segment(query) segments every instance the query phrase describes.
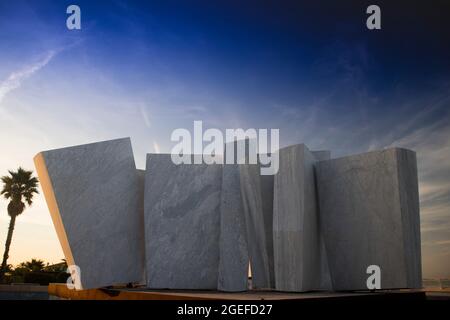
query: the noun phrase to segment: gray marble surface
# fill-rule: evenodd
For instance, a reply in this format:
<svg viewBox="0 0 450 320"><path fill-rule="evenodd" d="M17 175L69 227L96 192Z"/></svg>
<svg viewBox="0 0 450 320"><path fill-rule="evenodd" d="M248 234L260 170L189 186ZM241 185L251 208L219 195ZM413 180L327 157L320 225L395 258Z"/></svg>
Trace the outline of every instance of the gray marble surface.
<svg viewBox="0 0 450 320"><path fill-rule="evenodd" d="M222 166L201 164L195 165L184 164L178 165L173 164L169 154L148 154L147 158L145 188L145 199L144 204L147 286L151 288L190 289L217 289L219 264L220 247L219 243L220 233L220 211L222 176Z"/></svg>
<svg viewBox="0 0 450 320"><path fill-rule="evenodd" d="M402 216L403 236L403 240L407 270L407 283L409 288L422 288L421 254L420 216L419 194L418 187L418 178L416 153L410 150L404 149L396 149L399 191L401 212Z"/></svg>
<svg viewBox="0 0 450 320"><path fill-rule="evenodd" d="M79 266L81 271L81 282L83 289L95 288L125 283L142 281L144 262L143 256L144 247L142 222L143 218L142 205L142 182L136 169L130 139L125 138L41 152L34 158L38 174L44 183L43 188L59 238L68 261Z"/></svg>
<svg viewBox="0 0 450 320"><path fill-rule="evenodd" d="M352 290L367 289L366 281L369 276L366 272L368 265L378 265L381 269L381 285L382 289L393 288L414 288L420 285L420 237L419 208L416 161L413 151L398 149L389 149L319 162L316 166L321 219L325 238L325 242L334 290Z"/></svg>
<svg viewBox="0 0 450 320"><path fill-rule="evenodd" d="M287 147L279 150L280 168L274 179L274 203L273 234L276 289L282 291L292 291L297 292L324 289L330 289L330 277L320 228L314 172L314 165L318 158L324 160L331 155L326 151L312 153L304 144Z"/></svg>
<svg viewBox="0 0 450 320"><path fill-rule="evenodd" d="M219 268L218 289L222 291L244 291L248 289L248 276L249 260L244 210L241 193L239 164L224 164L223 169L220 215L221 213L220 224L220 259Z"/></svg>
<svg viewBox="0 0 450 320"><path fill-rule="evenodd" d="M319 236L320 240L320 260L321 258L320 284L318 288L320 290L330 291L332 288L331 278L325 246L322 224L320 220L320 216L319 212L320 208L318 201L317 186L317 182L315 168L315 162L314 165L314 178L315 188L316 206L317 214L319 218L319 228L320 232ZM311 151L317 163L317 161L331 160L331 151L327 150L319 150L317 151Z"/></svg>
<svg viewBox="0 0 450 320"><path fill-rule="evenodd" d="M136 170L130 140L126 138L41 152L35 158L35 164L57 234L68 262L80 266L82 289L96 288L132 282L146 283L149 288L188 289L206 289L228 291L246 291L248 284L248 268L251 264L253 288L285 291L336 290L365 290L368 276L366 270L369 265L381 266L381 288L419 288L421 284L420 222L416 156L413 151L395 148L330 160L330 151L311 151L303 144L286 147L279 151L279 172L274 176L261 175L260 164L188 165L174 165L169 154L148 154L146 170Z"/></svg>
<svg viewBox="0 0 450 320"><path fill-rule="evenodd" d="M140 244L142 252L142 268L141 272L142 272L140 284L145 285L146 283L145 257L145 233L144 206L145 184L145 170L139 169L137 170L138 176L138 180L139 186L138 188L140 199L139 203L140 207L139 209L141 213L139 222L140 230L140 234L142 235Z"/></svg>
<svg viewBox="0 0 450 320"><path fill-rule="evenodd" d="M243 202L241 191L240 166L237 162L237 141L225 144L224 153L224 159L226 159L227 151L233 148L233 154L234 164L224 164L223 167L220 215L220 253L219 270L218 289L222 291L238 292L248 290L249 257L247 241L247 235ZM248 139L244 143L245 147L248 148ZM244 157L248 160L248 153Z"/></svg>
<svg viewBox="0 0 450 320"><path fill-rule="evenodd" d="M273 253L273 243L271 222L273 218L273 209L271 204L273 200L273 193L271 193L270 178L262 178L260 174L260 165L245 164L240 166L241 191L244 207L247 239L251 269L252 281L253 288L274 288Z"/></svg>
<svg viewBox="0 0 450 320"><path fill-rule="evenodd" d="M264 222L265 246L267 252L269 268L269 288L275 288L274 258L273 231L273 210L274 188L274 175L260 175L261 190L262 210Z"/></svg>

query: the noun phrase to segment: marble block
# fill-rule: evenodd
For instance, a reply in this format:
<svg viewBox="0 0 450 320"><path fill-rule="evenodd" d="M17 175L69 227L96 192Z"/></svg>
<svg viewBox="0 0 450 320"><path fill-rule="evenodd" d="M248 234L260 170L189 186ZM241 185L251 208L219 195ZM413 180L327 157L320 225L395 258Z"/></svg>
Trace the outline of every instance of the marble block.
<svg viewBox="0 0 450 320"><path fill-rule="evenodd" d="M138 173L139 189L138 188L140 199L140 209L139 209L141 213L140 218L140 222L139 220L141 230L140 230L142 237L141 241L142 259L142 268L141 272L142 272L140 284L145 284L146 282L145 258L145 240L144 215L144 211L145 177L145 170L138 169L137 172Z"/></svg>
<svg viewBox="0 0 450 320"><path fill-rule="evenodd" d="M239 167L240 174L241 190L244 207L245 221L251 271L253 288L274 288L274 283L272 223L273 217L273 176L264 176L260 175L260 164L244 164Z"/></svg>
<svg viewBox="0 0 450 320"><path fill-rule="evenodd" d="M269 288L273 286L273 251L272 240L273 176L267 176L261 175L257 165L251 170L246 170L245 164L224 164L223 169L221 207L220 259L219 270L219 290L226 291L244 291L248 289L249 264L251 259L253 286L261 288ZM234 162L237 160L237 141L226 144L225 155L230 146L234 148ZM254 193L247 190L255 182L258 186L258 191ZM249 140L241 141L248 150ZM246 152L244 160L248 163L249 156ZM242 171L246 171L242 179L241 175ZM247 199L245 206L243 199ZM256 219L256 225L252 219Z"/></svg>
<svg viewBox="0 0 450 320"><path fill-rule="evenodd" d="M238 164L225 164L223 167L222 184L220 214L220 255L218 285L218 290L236 292L248 290L248 280L249 260L245 219L243 203L241 193L240 173Z"/></svg>
<svg viewBox="0 0 450 320"><path fill-rule="evenodd" d="M148 154L146 167L144 213L145 224L146 264L147 286L151 288L186 289L217 289L218 284L220 220L220 211L222 176L222 165L190 164L184 164L176 165L172 162L170 154Z"/></svg>
<svg viewBox="0 0 450 320"><path fill-rule="evenodd" d="M320 270L321 276L319 290L324 290L328 291L332 290L331 276L330 274L324 240L324 236L322 230L319 211L320 210L318 202L317 185L315 171L314 169L314 177L316 192L316 207L317 213L319 217L320 243L321 267L321 272ZM322 161L331 159L331 151L327 150L320 150L318 151L311 151L316 161Z"/></svg>
<svg viewBox="0 0 450 320"><path fill-rule="evenodd" d="M330 153L326 151L312 152L303 144L286 147L279 151L279 161L280 165L278 173L274 176L274 201L273 234L275 277L276 289L282 291L292 291L296 292L323 289L330 289L330 279L319 219L314 172L314 165L318 159L322 160L330 157Z"/></svg>
<svg viewBox="0 0 450 320"><path fill-rule="evenodd" d="M47 204L68 264L79 266L81 273L81 289L87 289L143 281L144 265L143 202L143 180L139 178L139 173L136 169L130 139L126 138L52 150L39 153L35 156L34 161Z"/></svg>
<svg viewBox="0 0 450 320"><path fill-rule="evenodd" d="M362 290L367 289L366 281L369 276L366 272L369 265L378 265L381 269L381 288L417 288L421 286L420 221L416 158L414 151L395 148L318 162L316 168L321 218L332 281L334 290Z"/></svg>

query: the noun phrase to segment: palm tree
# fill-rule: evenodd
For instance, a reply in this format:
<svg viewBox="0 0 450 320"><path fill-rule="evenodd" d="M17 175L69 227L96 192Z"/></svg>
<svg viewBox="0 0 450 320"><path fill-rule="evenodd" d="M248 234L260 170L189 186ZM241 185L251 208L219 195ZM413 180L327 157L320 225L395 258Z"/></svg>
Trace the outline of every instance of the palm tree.
<svg viewBox="0 0 450 320"><path fill-rule="evenodd" d="M46 265L44 261L40 259L35 259L33 258L32 260L20 263L17 267L17 268L21 268L26 270L30 272L36 272L43 271L48 265L49 264Z"/></svg>
<svg viewBox="0 0 450 320"><path fill-rule="evenodd" d="M10 220L3 259L0 269L0 279L2 278L7 268L7 260L9 256L9 251L15 224L16 217L24 211L26 205L31 206L34 194L38 192L37 185L38 187L38 179L32 175L34 172L25 170L23 168L19 167L17 171L8 171L9 175L1 177L3 184L3 188L0 194L4 196L4 198L10 201L7 207L8 213Z"/></svg>

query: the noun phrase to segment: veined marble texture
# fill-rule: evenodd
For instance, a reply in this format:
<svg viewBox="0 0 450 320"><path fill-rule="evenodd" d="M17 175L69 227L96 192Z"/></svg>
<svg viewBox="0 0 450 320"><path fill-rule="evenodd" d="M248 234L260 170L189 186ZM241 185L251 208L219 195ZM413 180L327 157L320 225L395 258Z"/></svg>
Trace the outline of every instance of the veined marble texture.
<svg viewBox="0 0 450 320"><path fill-rule="evenodd" d="M239 164L223 164L223 171L221 196L220 219L220 261L219 266L218 289L222 291L229 291L233 292L244 291L248 289L249 254L248 253L247 236L244 209L241 193L241 186Z"/></svg>
<svg viewBox="0 0 450 320"><path fill-rule="evenodd" d="M280 168L274 179L274 210L273 225L275 273L276 289L282 291L292 291L297 292L323 289L327 290L331 289L330 277L320 225L316 193L316 186L314 174L314 165L318 159L329 159L330 155L329 151L312 152L303 144L286 147L279 150Z"/></svg>
<svg viewBox="0 0 450 320"><path fill-rule="evenodd" d="M318 197L317 186L317 181L316 177L315 166L314 167L314 179L316 191L315 193L316 199L316 208L319 219L320 239L320 244L321 268L320 275L321 273L319 290L324 290L328 291L332 290L331 276L328 263L328 258L326 252L323 232L322 223L320 220ZM311 151L316 161L322 161L331 159L331 151L327 150L320 150L318 151Z"/></svg>
<svg viewBox="0 0 450 320"><path fill-rule="evenodd" d="M272 288L274 283L273 272L272 218L273 202L273 176L265 176L260 174L260 165L236 164L224 164L223 169L221 208L220 258L219 273L219 290L226 291L244 291L248 289L249 262L251 266L253 288ZM231 142L227 147L234 145L235 152L234 160L237 160L237 142ZM247 164L249 157L247 153L244 158ZM248 148L249 143L247 139L244 145ZM256 183L257 189L254 193L253 188Z"/></svg>
<svg viewBox="0 0 450 320"><path fill-rule="evenodd" d="M222 165L186 164L175 165L171 160L170 154L147 154L144 210L145 214L146 274L147 287L152 288L189 289L217 289L219 264L220 209L222 178Z"/></svg>
<svg viewBox="0 0 450 320"><path fill-rule="evenodd" d="M253 288L274 288L273 251L272 222L273 218L273 176L264 176L260 175L260 164L245 164L239 166L240 176L241 190L244 207L245 221L251 271Z"/></svg>
<svg viewBox="0 0 450 320"><path fill-rule="evenodd" d="M381 269L381 288L417 288L421 286L420 231L417 173L415 152L409 150L395 148L386 150L372 152L319 162L316 166L317 181L319 193L320 213L331 275L334 290L352 290L367 289L366 282L369 276L366 272L368 265L378 265Z"/></svg>
<svg viewBox="0 0 450 320"><path fill-rule="evenodd" d="M228 164L224 163L222 173L221 203L220 206L220 254L218 284L218 289L222 291L236 292L248 290L249 258L244 207L241 191L240 164L237 164L238 154L237 155L238 141L225 143L224 154L224 160L226 157L228 148L233 148L233 154L234 164ZM248 141L240 141L247 147L248 147ZM247 159L247 154L243 156Z"/></svg>
<svg viewBox="0 0 450 320"><path fill-rule="evenodd" d="M396 148L330 160L330 151L311 151L303 144L290 146L279 150L279 172L274 176L261 174L261 164L173 164L170 154L148 154L146 171L136 170L130 139L126 138L40 152L34 160L46 201L68 264L81 267L81 288L87 289L134 282L146 283L149 288L190 289L218 289L224 291L244 291L248 289L248 268L251 264L253 288L287 291L333 290L366 290L367 266L374 265L381 267L381 288L421 288L421 260L419 203L416 157L413 151Z"/></svg>
<svg viewBox="0 0 450 320"><path fill-rule="evenodd" d="M135 166L130 139L126 138L40 152L35 156L34 161L57 234L69 265L76 265L80 268L82 289L87 289L143 281L144 268L143 200L143 183Z"/></svg>

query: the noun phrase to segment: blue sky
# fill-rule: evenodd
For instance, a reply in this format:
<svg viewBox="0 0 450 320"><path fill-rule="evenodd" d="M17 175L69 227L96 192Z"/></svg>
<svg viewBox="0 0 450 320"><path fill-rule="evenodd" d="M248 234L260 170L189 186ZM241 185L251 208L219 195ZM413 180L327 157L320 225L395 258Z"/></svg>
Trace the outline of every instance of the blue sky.
<svg viewBox="0 0 450 320"><path fill-rule="evenodd" d="M33 169L32 157L41 150L127 136L131 137L138 167L144 168L145 152L169 152L172 146L170 135L175 128L192 128L194 120L203 120L205 127L226 128L280 128L281 145L305 142L312 149L329 149L337 156L396 146L411 148L417 152L420 178L423 264L425 277L450 276L450 23L446 14L450 7L443 1L413 4L409 1L375 1L382 9L382 30L370 31L365 27L367 1L183 1L6 1L0 0L0 19L0 174L20 165ZM10 261L17 263L33 256L55 262L62 256L43 197L39 197L34 205L18 220ZM82 14L82 29L70 31L66 27L66 7L71 4L79 4ZM6 201L0 199L0 245L3 246L7 226Z"/></svg>

